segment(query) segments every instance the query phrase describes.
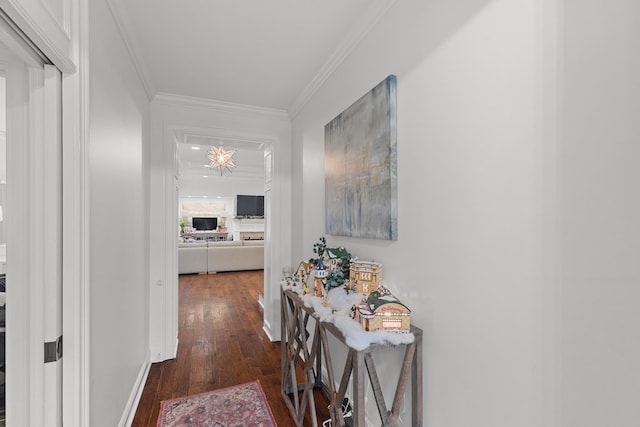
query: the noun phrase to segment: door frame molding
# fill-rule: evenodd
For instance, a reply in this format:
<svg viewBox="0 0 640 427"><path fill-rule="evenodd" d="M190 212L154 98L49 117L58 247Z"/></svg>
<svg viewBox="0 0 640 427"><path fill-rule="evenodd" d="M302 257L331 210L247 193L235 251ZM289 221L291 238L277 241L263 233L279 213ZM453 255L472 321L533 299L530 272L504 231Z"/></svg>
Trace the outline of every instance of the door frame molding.
<svg viewBox="0 0 640 427"><path fill-rule="evenodd" d="M63 308L63 331L64 341L63 372L63 425L77 426L90 424L90 277L90 219L89 198L90 188L87 176L90 109L89 24L89 0L69 0L72 4L71 25L76 30L71 32L72 54L78 71L63 74L62 84L63 168L62 186L63 190Z"/></svg>
<svg viewBox="0 0 640 427"><path fill-rule="evenodd" d="M230 127L228 128L198 128L198 131L217 138L236 138L263 142L270 147L271 160L273 168L269 183L264 185L273 194L270 216L265 222L265 231L268 229L274 232L265 234L265 258L264 281L264 306L263 329L271 341L278 341L280 337L279 287L282 265L288 265L290 252L289 241L290 233L289 228L290 212L286 207L290 206L290 182L284 178L290 175L287 162L280 159L280 154L288 148L289 140L276 132L244 131ZM175 224L177 220L178 202L174 189L178 170L175 135L196 128L185 124L162 122L162 150L162 166L164 170L162 189L158 188L162 193L164 219L162 221L164 233L163 244L163 287L159 288L161 296L157 299L151 296L150 325L157 330L151 332L151 362L157 362L175 357L177 346L178 273L177 262L177 237ZM235 110L229 110L229 114L244 114ZM161 341L154 344L154 336Z"/></svg>
<svg viewBox="0 0 640 427"><path fill-rule="evenodd" d="M62 409L63 425L89 425L90 417L90 357L89 250L89 188L86 169L88 164L86 144L89 138L89 0L66 0L63 22L56 22L40 0L0 0L0 6L40 50L62 71L62 124L63 144L62 151L63 173L62 181L63 201L63 293L63 325L64 347L62 389L63 405ZM23 401L34 410L33 404L28 398Z"/></svg>
<svg viewBox="0 0 640 427"><path fill-rule="evenodd" d="M74 52L77 41L76 31L76 13L80 4L87 0L64 0L63 5L63 11L59 21L55 18L50 9L41 0L0 0L0 7L31 41L41 51L64 73L72 74L77 71Z"/></svg>

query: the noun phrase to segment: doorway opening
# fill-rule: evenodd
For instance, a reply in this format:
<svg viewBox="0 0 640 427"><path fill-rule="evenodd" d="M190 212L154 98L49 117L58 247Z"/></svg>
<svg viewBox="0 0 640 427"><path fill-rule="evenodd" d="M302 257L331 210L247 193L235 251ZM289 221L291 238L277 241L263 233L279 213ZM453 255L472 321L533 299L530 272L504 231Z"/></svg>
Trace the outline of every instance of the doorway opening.
<svg viewBox="0 0 640 427"><path fill-rule="evenodd" d="M197 134L185 132L175 137L178 162L178 169L176 186L178 239L178 274L211 273L226 271L264 270L264 248L265 226L264 200L265 188L264 142L259 140ZM216 168L210 160L211 154L221 149L233 156L233 168Z"/></svg>

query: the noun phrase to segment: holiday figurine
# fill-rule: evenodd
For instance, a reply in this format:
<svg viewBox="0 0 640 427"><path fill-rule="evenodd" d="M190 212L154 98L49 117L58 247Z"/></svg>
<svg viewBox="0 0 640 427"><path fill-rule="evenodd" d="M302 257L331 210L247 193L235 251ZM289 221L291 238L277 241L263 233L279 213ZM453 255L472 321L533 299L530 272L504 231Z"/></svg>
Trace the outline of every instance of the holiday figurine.
<svg viewBox="0 0 640 427"><path fill-rule="evenodd" d="M318 258L316 266L315 274L314 291L315 289L314 295L318 297L324 297L325 291L324 285L324 281L326 277L326 270L322 258Z"/></svg>

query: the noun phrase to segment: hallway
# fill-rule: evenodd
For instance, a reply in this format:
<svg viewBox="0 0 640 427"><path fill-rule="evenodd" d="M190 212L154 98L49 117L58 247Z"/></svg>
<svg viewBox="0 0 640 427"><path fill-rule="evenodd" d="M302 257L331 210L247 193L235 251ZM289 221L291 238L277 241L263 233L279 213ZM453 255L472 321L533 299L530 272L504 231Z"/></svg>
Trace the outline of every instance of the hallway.
<svg viewBox="0 0 640 427"><path fill-rule="evenodd" d="M199 393L259 379L278 425L284 427L295 425L280 394L280 342L271 343L262 329L262 310L257 301L263 285L263 271L249 271L212 274L182 275L179 279L179 342L177 358L152 365L132 426L137 427L155 427L161 401L168 399ZM329 416L325 404L319 404L320 416L319 424Z"/></svg>

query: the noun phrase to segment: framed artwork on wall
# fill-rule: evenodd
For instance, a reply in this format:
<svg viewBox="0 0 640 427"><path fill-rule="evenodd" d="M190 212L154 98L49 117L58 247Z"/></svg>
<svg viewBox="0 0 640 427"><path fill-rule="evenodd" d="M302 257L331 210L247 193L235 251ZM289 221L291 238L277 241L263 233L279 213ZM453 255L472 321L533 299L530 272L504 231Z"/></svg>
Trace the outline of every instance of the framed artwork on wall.
<svg viewBox="0 0 640 427"><path fill-rule="evenodd" d="M389 240L397 240L397 125L396 76L390 74L388 77L327 124L325 126L325 233L332 235Z"/></svg>

